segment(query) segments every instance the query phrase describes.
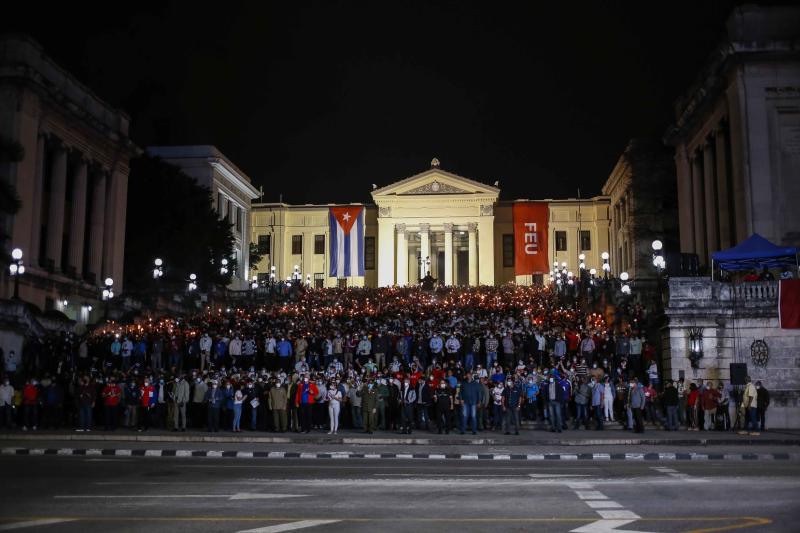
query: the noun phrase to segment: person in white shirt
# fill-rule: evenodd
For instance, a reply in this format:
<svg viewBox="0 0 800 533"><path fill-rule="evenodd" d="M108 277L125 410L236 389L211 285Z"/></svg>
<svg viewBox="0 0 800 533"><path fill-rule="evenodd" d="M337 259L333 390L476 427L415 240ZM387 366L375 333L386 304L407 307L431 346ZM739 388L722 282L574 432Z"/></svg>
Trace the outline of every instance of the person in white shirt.
<svg viewBox="0 0 800 533"><path fill-rule="evenodd" d="M341 401L342 399L342 393L336 387L334 383L331 383L326 394L326 400L328 404L328 411L330 423L330 430L327 434L338 434L338 425Z"/></svg>
<svg viewBox="0 0 800 533"><path fill-rule="evenodd" d="M212 346L212 340L208 333L204 333L199 342L200 354L200 366L201 372L205 370L205 367L208 361L209 356Z"/></svg>
<svg viewBox="0 0 800 533"><path fill-rule="evenodd" d="M230 356L232 360L232 366L236 366L238 358L242 356L242 341L237 334L230 342L228 346L228 351Z"/></svg>
<svg viewBox="0 0 800 533"><path fill-rule="evenodd" d="M0 387L0 428L12 429L12 419L13 413L12 409L14 398L14 389L10 382L9 378L5 377L2 384Z"/></svg>

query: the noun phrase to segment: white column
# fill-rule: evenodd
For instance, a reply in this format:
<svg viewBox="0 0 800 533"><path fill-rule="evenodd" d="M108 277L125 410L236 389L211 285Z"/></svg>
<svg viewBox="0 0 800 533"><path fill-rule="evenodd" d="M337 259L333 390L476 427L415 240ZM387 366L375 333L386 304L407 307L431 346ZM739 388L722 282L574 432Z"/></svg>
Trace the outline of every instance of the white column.
<svg viewBox="0 0 800 533"><path fill-rule="evenodd" d="M707 138L703 148L703 165L706 222L707 248L707 255L704 259L710 267L710 254L719 250L718 231L718 217L715 166L714 148Z"/></svg>
<svg viewBox="0 0 800 533"><path fill-rule="evenodd" d="M378 220L378 287L385 287L394 285L395 262L394 227L393 221L389 218L379 217Z"/></svg>
<svg viewBox="0 0 800 533"><path fill-rule="evenodd" d="M116 190L116 175L112 172L106 173L105 200L103 219L104 226L102 251L103 249L103 258L100 270L96 273L98 280L102 280L109 276L113 278L113 256L115 228Z"/></svg>
<svg viewBox="0 0 800 533"><path fill-rule="evenodd" d="M468 223L468 251L469 273L469 286L478 286L478 264L477 241L477 231L478 223Z"/></svg>
<svg viewBox="0 0 800 533"><path fill-rule="evenodd" d="M445 248L444 253L444 263L445 279L444 281L445 285L449 286L453 285L453 223L444 223L444 244Z"/></svg>
<svg viewBox="0 0 800 533"><path fill-rule="evenodd" d="M84 240L85 232L86 210L87 178L87 163L82 157L76 164L73 183L72 202L72 216L70 232L69 261L69 265L74 268L75 274L78 278L82 278L83 270Z"/></svg>
<svg viewBox="0 0 800 533"><path fill-rule="evenodd" d="M48 213L47 232L47 259L51 260L55 271L61 271L61 259L63 240L64 216L67 170L67 152L63 144L58 144L55 149L52 171L52 177L50 191L50 201Z"/></svg>
<svg viewBox="0 0 800 533"><path fill-rule="evenodd" d="M420 224L420 231L421 249L420 257L421 261L420 276L421 279L430 273L431 265L424 265L422 262L430 259L431 252L430 245L430 224Z"/></svg>
<svg viewBox="0 0 800 533"><path fill-rule="evenodd" d="M495 269L494 224L493 205L481 205L481 215L479 221L478 233L479 261L479 283L482 285L495 285Z"/></svg>
<svg viewBox="0 0 800 533"><path fill-rule="evenodd" d="M397 269L396 284L399 286L404 286L409 283L408 276L408 244L406 236L406 224L398 224L395 226L397 235L397 246L396 259Z"/></svg>
<svg viewBox="0 0 800 533"><path fill-rule="evenodd" d="M728 173L726 153L726 132L724 124L719 123L715 132L715 146L716 168L715 173L717 181L719 234L720 238L719 247L723 250L729 248L735 243L731 241L730 207L730 192L728 189Z"/></svg>
<svg viewBox="0 0 800 533"><path fill-rule="evenodd" d="M41 242L42 212L42 201L44 182L44 174L45 160L47 153L47 148L45 136L40 133L37 140L36 164L34 178L34 190L31 207L32 212L31 225L31 246L28 255L28 263L31 265L39 265L39 254Z"/></svg>
<svg viewBox="0 0 800 533"><path fill-rule="evenodd" d="M102 275L103 251L105 220L106 184L107 180L105 170L101 169L97 169L93 182L92 193L92 209L90 221L89 258L89 267L90 271L95 277L96 284Z"/></svg>

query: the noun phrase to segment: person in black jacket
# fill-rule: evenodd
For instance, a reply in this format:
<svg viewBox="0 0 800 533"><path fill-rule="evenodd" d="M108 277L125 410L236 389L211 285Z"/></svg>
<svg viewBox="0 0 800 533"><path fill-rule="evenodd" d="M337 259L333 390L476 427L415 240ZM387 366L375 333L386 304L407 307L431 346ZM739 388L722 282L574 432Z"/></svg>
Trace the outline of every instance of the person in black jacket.
<svg viewBox="0 0 800 533"><path fill-rule="evenodd" d="M757 403L757 408L758 418L760 422L760 428L763 433L765 430L765 415L770 403L769 391L764 387L760 381L756 381L756 388L758 392L756 403Z"/></svg>
<svg viewBox="0 0 800 533"><path fill-rule="evenodd" d="M663 400L667 413L667 418L665 426L665 429L669 431L676 431L678 428L678 415L679 401L677 388L676 388L671 380L666 382L666 387L663 394Z"/></svg>

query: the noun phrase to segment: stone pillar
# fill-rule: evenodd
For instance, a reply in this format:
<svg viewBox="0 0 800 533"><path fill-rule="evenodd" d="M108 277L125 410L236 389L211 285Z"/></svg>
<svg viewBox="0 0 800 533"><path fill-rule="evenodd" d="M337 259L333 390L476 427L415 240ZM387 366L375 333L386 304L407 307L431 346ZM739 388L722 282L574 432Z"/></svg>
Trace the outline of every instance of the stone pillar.
<svg viewBox="0 0 800 533"><path fill-rule="evenodd" d="M64 217L67 171L67 154L66 147L59 142L55 148L53 163L47 226L47 259L51 260L55 271L61 271L61 259L63 240Z"/></svg>
<svg viewBox="0 0 800 533"><path fill-rule="evenodd" d="M104 226L102 252L102 265L99 271L96 272L98 280L103 280L110 275L113 279L112 271L113 267L113 257L115 228L116 190L116 180L113 172L107 172L105 182L106 182L103 221Z"/></svg>
<svg viewBox="0 0 800 533"><path fill-rule="evenodd" d="M394 225L391 219L379 216L378 221L378 286L385 287L394 285L395 264Z"/></svg>
<svg viewBox="0 0 800 533"><path fill-rule="evenodd" d="M37 139L37 146L33 193L31 208L32 213L31 226L30 250L26 251L28 258L27 262L31 265L38 265L41 242L42 212L42 201L44 186L44 172L47 153L47 147L45 135L40 133Z"/></svg>
<svg viewBox="0 0 800 533"><path fill-rule="evenodd" d="M703 166L705 205L704 209L706 221L707 249L707 255L706 260L710 266L710 254L719 250L719 239L718 216L716 186L714 147L708 139L703 149Z"/></svg>
<svg viewBox="0 0 800 533"><path fill-rule="evenodd" d="M494 221L493 204L480 205L480 217L478 225L479 268L479 283L482 285L487 285L491 286L495 285L495 257L496 251L494 245Z"/></svg>
<svg viewBox="0 0 800 533"><path fill-rule="evenodd" d="M453 285L453 223L444 223L444 263L445 279L444 281L445 285L449 286Z"/></svg>
<svg viewBox="0 0 800 533"><path fill-rule="evenodd" d="M698 256L702 265L707 258L706 237L704 219L704 212L705 207L703 191L703 182L701 154L694 153L691 161L692 179L693 212L692 215L694 230L694 251Z"/></svg>
<svg viewBox="0 0 800 533"><path fill-rule="evenodd" d="M477 231L478 223L468 223L468 252L469 274L469 286L478 286L478 264L477 241Z"/></svg>
<svg viewBox="0 0 800 533"><path fill-rule="evenodd" d="M421 265L420 270L420 279L424 278L426 275L431 273L431 265L424 265L422 264L426 259L430 261L431 259L430 238L430 224L420 224L420 236L421 240L420 253Z"/></svg>
<svg viewBox="0 0 800 533"><path fill-rule="evenodd" d="M694 230L692 178L692 172L685 145L681 143L676 149L675 161L676 163L679 221L680 237L680 251L685 252L694 252L695 248L694 235ZM612 250L616 250L616 236L614 231L612 241ZM618 214L618 208L615 206L616 213Z"/></svg>
<svg viewBox="0 0 800 533"><path fill-rule="evenodd" d="M408 276L408 267L409 263L408 258L408 244L406 236L406 224L398 224L395 226L397 235L397 245L396 258L397 267L396 284L399 286L403 286L408 285L409 281Z"/></svg>
<svg viewBox="0 0 800 533"><path fill-rule="evenodd" d="M726 150L726 138L727 132L724 124L720 123L716 131L715 140L716 170L715 174L717 179L718 211L719 234L720 240L720 249L725 249L729 248L735 244L735 236L732 236L732 232L730 214L730 192L728 189L728 174Z"/></svg>
<svg viewBox="0 0 800 533"><path fill-rule="evenodd" d="M83 270L84 240L85 232L86 210L87 180L87 163L82 157L76 163L73 183L72 200L72 216L70 232L69 261L69 265L74 268L75 273L78 278L82 278Z"/></svg>
<svg viewBox="0 0 800 533"><path fill-rule="evenodd" d="M98 168L94 177L92 191L92 211L90 215L90 238L88 243L89 249L89 267L90 271L95 277L94 283L97 284L102 274L103 254L105 219L106 187L107 178L104 170Z"/></svg>

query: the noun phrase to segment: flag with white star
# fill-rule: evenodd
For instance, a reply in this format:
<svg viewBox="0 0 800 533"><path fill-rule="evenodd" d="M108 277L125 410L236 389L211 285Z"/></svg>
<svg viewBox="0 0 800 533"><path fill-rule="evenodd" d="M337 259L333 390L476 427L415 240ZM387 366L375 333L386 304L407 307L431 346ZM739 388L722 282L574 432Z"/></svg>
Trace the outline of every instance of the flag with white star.
<svg viewBox="0 0 800 533"><path fill-rule="evenodd" d="M339 278L355 276L364 276L364 206L345 206L343 207L331 207L329 215L330 229L330 276Z"/></svg>

